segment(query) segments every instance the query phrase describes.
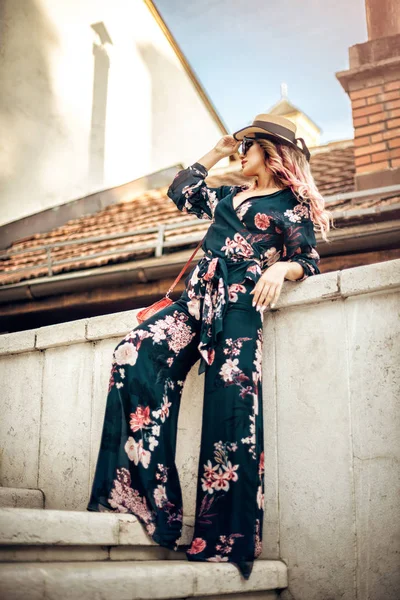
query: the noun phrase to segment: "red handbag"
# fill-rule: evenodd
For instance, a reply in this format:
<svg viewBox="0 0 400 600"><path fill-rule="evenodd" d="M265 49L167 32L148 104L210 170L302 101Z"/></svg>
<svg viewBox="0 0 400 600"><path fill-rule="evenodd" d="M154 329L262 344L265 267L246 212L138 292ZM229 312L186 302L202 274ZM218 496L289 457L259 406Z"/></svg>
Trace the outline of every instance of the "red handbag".
<svg viewBox="0 0 400 600"><path fill-rule="evenodd" d="M182 269L172 285L164 297L158 301L154 303L148 307L141 309L136 315L137 320L140 325L146 320L165 307L173 303L169 296L172 291L182 276L193 259L195 255L200 248L206 236L200 241L200 242L185 265Z"/></svg>

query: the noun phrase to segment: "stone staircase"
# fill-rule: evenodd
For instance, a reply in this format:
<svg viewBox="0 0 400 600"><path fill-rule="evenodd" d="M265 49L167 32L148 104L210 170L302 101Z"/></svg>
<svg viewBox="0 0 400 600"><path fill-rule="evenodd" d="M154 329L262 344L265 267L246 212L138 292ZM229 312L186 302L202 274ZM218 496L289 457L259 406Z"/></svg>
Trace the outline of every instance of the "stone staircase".
<svg viewBox="0 0 400 600"><path fill-rule="evenodd" d="M246 581L241 576L236 566L228 563L194 563L187 560L184 550L175 552L159 546L149 538L134 515L63 510L44 510L44 498L41 490L29 490L0 488L0 599L5 600L125 600L181 599L193 598L210 600L214 599L275 600L279 595L279 591L287 586L287 566L283 561L259 559L255 561L250 579ZM193 522L185 518L180 545L187 546L192 538Z"/></svg>

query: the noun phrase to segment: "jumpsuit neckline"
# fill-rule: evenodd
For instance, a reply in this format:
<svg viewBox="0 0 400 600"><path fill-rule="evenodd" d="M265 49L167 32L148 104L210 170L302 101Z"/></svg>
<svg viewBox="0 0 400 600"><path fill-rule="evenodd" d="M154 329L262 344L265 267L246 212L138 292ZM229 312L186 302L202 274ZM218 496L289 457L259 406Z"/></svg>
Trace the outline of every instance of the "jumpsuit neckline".
<svg viewBox="0 0 400 600"><path fill-rule="evenodd" d="M275 192L268 194L262 194L248 197L238 204L239 205L235 208L233 201L234 198L237 194L239 190L242 186L238 186L235 192L231 196L230 201L231 207L235 213L243 203L249 200L254 199L260 198L271 197L286 191L291 188L290 187L286 187Z"/></svg>
<svg viewBox="0 0 400 600"><path fill-rule="evenodd" d="M206 364L212 363L219 332L223 329L223 323L228 304L229 293L228 284L228 265L229 259L213 255L212 251L207 250L197 266L198 271L196 276L204 282L204 302L202 316L202 322L200 334L200 342L198 347L201 357L198 374L205 372ZM248 198L240 203L235 210L233 203L233 199L242 186L236 186L227 198L227 203L237 220L242 224L237 211L242 204L249 200L274 196L281 194L292 188L288 187L269 194L262 194ZM243 262L246 266L246 272L244 276L256 282L257 270L261 276L261 268L258 258L245 258Z"/></svg>

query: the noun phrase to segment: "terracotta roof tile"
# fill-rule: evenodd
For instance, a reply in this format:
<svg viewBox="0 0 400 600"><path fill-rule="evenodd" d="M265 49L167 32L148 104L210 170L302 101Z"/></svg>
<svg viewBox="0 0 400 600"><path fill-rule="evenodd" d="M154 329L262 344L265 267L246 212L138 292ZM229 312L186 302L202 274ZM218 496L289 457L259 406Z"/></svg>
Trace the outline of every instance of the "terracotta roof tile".
<svg viewBox="0 0 400 600"><path fill-rule="evenodd" d="M322 195L331 196L340 193L350 192L354 190L355 165L354 158L354 144L353 140L341 142L334 142L325 146L318 147L310 149L311 155L310 166L315 181L319 190Z"/></svg>
<svg viewBox="0 0 400 600"><path fill-rule="evenodd" d="M154 248L138 249L139 245L157 241L157 232L142 233L133 237L129 235L110 240L100 239L105 235L129 232L165 224L182 224L177 229L167 230L164 236L165 241L177 240L184 235L204 233L209 225L209 221L198 220L198 224L191 226L184 226L189 221L197 220L192 216L179 212L166 194L168 188L164 187L140 194L130 200L112 205L96 213L72 220L57 228L46 233L37 234L15 241L8 251L27 250L22 254L11 255L2 261L0 280L0 284L11 284L48 275L46 250L38 247L81 239L82 243L74 245L59 245L51 250L52 262L72 260L52 267L53 274L81 270L134 259L154 256ZM323 195L351 192L354 188L354 170L353 141L349 140L311 149L311 169L318 188ZM240 162L238 161L227 168L215 169L206 181L212 187L223 185L238 185L247 181L241 173ZM385 199L375 197L349 200L337 200L326 204L330 210L345 210L356 207L362 208L399 202L399 195L394 195ZM96 254L110 252L102 257ZM166 248L165 252L170 252L171 248ZM187 242L186 247L194 244Z"/></svg>

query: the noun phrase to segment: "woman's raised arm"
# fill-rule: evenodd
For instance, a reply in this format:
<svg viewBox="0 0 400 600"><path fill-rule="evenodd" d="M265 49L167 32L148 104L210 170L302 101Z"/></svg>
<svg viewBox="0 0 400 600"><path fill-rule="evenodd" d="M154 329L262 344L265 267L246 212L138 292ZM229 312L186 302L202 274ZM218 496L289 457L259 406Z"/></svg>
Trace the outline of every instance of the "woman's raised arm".
<svg viewBox="0 0 400 600"><path fill-rule="evenodd" d="M237 150L239 143L234 140L233 136L224 136L215 147L196 162L185 169L178 172L167 192L168 197L172 199L180 211L195 214L198 218L212 220L214 215L215 208L224 193L226 186L222 186L217 188L212 188L207 185L204 180L208 175L208 170L214 166L220 159L233 153Z"/></svg>

